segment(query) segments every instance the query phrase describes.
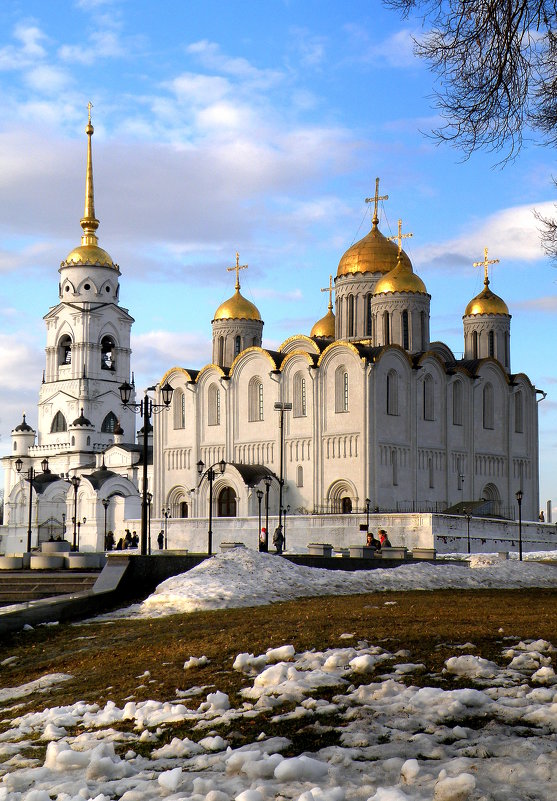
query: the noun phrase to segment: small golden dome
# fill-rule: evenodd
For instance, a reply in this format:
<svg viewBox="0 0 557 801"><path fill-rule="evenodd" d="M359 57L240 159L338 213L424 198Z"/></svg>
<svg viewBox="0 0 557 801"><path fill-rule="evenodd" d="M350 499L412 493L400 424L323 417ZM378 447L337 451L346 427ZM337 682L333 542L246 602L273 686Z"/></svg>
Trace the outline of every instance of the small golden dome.
<svg viewBox="0 0 557 801"><path fill-rule="evenodd" d="M248 300L240 293L238 288L234 295L220 305L215 313L213 321L229 319L234 319L255 320L260 321L261 317L259 312L255 305Z"/></svg>
<svg viewBox="0 0 557 801"><path fill-rule="evenodd" d="M62 263L62 266L69 266L73 265L78 266L82 265L93 266L103 266L117 269L110 256L105 250L94 244L85 244L74 248Z"/></svg>
<svg viewBox="0 0 557 801"><path fill-rule="evenodd" d="M335 314L329 309L326 315L315 323L311 330L310 337L317 337L335 339Z"/></svg>
<svg viewBox="0 0 557 801"><path fill-rule="evenodd" d="M376 221L374 220L371 231L363 238L350 247L341 258L337 271L337 277L357 273L387 273L394 269L397 263L398 253L398 247L394 242L390 241L379 231ZM411 267L410 259L403 250L401 256L402 262Z"/></svg>
<svg viewBox="0 0 557 801"><path fill-rule="evenodd" d="M387 293L403 293L428 294L424 283L413 271L409 261L401 260L397 262L396 267L378 281L374 289L374 296Z"/></svg>
<svg viewBox="0 0 557 801"><path fill-rule="evenodd" d="M509 315L509 311L506 303L489 289L489 280L486 278L482 292L471 300L468 304L465 310L464 316L482 315Z"/></svg>

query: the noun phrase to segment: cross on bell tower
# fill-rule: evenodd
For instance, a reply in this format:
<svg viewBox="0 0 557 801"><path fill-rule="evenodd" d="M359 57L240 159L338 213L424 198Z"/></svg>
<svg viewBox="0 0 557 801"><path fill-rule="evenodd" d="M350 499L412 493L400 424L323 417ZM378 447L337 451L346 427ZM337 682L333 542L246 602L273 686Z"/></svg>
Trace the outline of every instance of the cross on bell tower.
<svg viewBox="0 0 557 801"><path fill-rule="evenodd" d="M379 221L378 214L378 205L379 201L388 200L390 196L386 195L380 196L379 193L379 184L380 180L377 176L375 187L375 193L373 197L366 198L365 201L367 203L374 203L374 210L373 214L372 223L373 227L377 227Z"/></svg>

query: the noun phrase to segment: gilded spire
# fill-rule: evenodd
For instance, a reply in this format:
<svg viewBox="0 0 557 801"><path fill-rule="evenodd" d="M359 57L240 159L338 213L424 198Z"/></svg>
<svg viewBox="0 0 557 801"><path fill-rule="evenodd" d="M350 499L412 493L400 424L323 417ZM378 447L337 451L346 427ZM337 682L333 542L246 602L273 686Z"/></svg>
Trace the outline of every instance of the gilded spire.
<svg viewBox="0 0 557 801"><path fill-rule="evenodd" d="M92 103L88 102L88 122L85 130L88 137L87 154L85 200L84 215L80 222L83 232L81 239L83 245L97 245L98 239L95 232L100 222L95 218L94 199L93 170L92 163L92 137L94 130L91 120L91 113Z"/></svg>
<svg viewBox="0 0 557 801"><path fill-rule="evenodd" d="M375 193L373 197L367 198L365 200L366 203L374 203L374 212L372 220L372 228L377 228L379 220L378 215L378 202L389 199L389 195L379 196L379 183L380 179L377 176L376 181Z"/></svg>

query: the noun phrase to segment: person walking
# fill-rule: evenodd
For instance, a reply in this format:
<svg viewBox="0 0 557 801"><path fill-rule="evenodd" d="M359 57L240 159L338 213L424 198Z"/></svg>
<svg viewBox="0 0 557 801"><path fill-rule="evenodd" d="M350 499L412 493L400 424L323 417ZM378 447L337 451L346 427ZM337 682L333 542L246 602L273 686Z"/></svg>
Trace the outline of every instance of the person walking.
<svg viewBox="0 0 557 801"><path fill-rule="evenodd" d="M275 547L277 555L281 555L283 550L284 540L284 536L282 530L282 526L279 524L275 530L273 537L273 544Z"/></svg>

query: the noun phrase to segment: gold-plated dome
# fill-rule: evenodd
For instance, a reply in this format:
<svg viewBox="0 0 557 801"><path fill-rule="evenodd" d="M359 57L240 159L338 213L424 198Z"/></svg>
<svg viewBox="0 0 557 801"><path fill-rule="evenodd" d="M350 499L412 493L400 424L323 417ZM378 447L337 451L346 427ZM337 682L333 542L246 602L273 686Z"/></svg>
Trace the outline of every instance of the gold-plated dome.
<svg viewBox="0 0 557 801"><path fill-rule="evenodd" d="M87 265L113 267L115 266L109 254L99 246L90 244L92 245L82 245L77 247L68 255L63 263L64 266L75 265Z"/></svg>
<svg viewBox="0 0 557 801"><path fill-rule="evenodd" d="M509 315L509 309L504 301L490 290L488 285L489 281L487 280L481 293L472 299L466 307L464 315L469 316L482 314L487 315Z"/></svg>
<svg viewBox="0 0 557 801"><path fill-rule="evenodd" d="M374 218L371 231L363 238L350 247L344 254L339 263L337 271L337 277L358 273L387 273L394 269L397 263L398 251L397 245L388 239L379 231L376 219ZM402 262L411 267L410 259L403 250L401 256Z"/></svg>
<svg viewBox="0 0 557 801"><path fill-rule="evenodd" d="M427 294L427 290L424 283L413 271L409 260L405 261L400 259L397 263L394 269L380 279L375 286L374 291L374 296L387 293L404 293Z"/></svg>
<svg viewBox="0 0 557 801"><path fill-rule="evenodd" d="M214 320L236 319L253 320L261 320L260 314L256 306L244 297L240 292L238 287L233 296L221 304L216 311L214 316Z"/></svg>
<svg viewBox="0 0 557 801"><path fill-rule="evenodd" d="M315 323L311 330L310 337L317 337L335 339L335 316L331 309L329 309L326 315Z"/></svg>

